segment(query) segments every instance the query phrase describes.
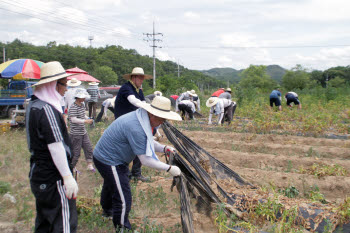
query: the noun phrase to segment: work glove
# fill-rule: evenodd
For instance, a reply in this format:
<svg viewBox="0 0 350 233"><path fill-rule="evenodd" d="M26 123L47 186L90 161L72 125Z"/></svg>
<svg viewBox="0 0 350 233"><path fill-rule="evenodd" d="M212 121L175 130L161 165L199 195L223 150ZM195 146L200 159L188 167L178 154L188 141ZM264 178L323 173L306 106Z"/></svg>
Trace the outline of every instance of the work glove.
<svg viewBox="0 0 350 233"><path fill-rule="evenodd" d="M181 169L180 171L179 167L172 165L171 165L168 170L168 171L172 176L177 177L175 176L180 176L181 174Z"/></svg>
<svg viewBox="0 0 350 233"><path fill-rule="evenodd" d="M72 175L68 175L63 177L65 193L67 198L70 199L76 199L78 191L78 187L77 183L73 177Z"/></svg>
<svg viewBox="0 0 350 233"><path fill-rule="evenodd" d="M167 146L164 147L164 152L167 157L171 157L169 156L172 155L174 156L176 152L176 151L173 147Z"/></svg>

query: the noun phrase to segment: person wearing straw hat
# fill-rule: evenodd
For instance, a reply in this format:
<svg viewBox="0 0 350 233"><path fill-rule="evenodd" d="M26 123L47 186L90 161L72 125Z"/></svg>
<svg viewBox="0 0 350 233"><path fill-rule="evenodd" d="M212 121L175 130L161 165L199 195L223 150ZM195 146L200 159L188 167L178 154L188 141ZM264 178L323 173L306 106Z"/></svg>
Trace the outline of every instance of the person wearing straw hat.
<svg viewBox="0 0 350 233"><path fill-rule="evenodd" d="M30 101L26 109L26 130L28 147L31 154L29 176L31 188L35 198L36 204L36 209L35 232L76 232L77 228L77 220L76 199L78 191L78 187L77 183L73 177L71 164L72 154L72 146L69 137L66 125L62 116L63 111L60 102L67 88L67 77L74 74L68 74L59 62L55 61L42 64L40 80L34 85L35 89Z"/></svg>
<svg viewBox="0 0 350 233"><path fill-rule="evenodd" d="M183 100L191 100L195 103L198 110L199 112L200 110L200 102L199 98L196 98L197 97L199 96L195 93L195 90L190 90L192 91L187 91L181 94L176 100L176 104L175 109L177 113L179 111L178 104ZM196 99L196 101L194 101L194 99L195 97Z"/></svg>
<svg viewBox="0 0 350 233"><path fill-rule="evenodd" d="M90 96L90 99L88 99L89 119L90 118L96 119L96 112L98 99L100 98L99 90L98 87L99 83L95 82L90 82L89 85L88 89L87 87L87 92L88 92Z"/></svg>
<svg viewBox="0 0 350 233"><path fill-rule="evenodd" d="M160 161L155 153L156 152L175 153L175 149L169 146L165 146L153 140L152 132L152 128L160 126L166 120L172 120L181 121L181 116L171 110L171 103L168 98L156 95L151 104L140 102L140 108L122 116L115 120L105 131L95 147L93 159L96 167L104 180L102 189L100 202L105 216L113 214L113 222L118 231L126 228L131 230L131 225L128 217L132 204L132 196L129 181L129 164L137 156L143 165L159 170L167 171L173 176L179 176L181 173L180 169L176 166L166 164Z"/></svg>
<svg viewBox="0 0 350 233"><path fill-rule="evenodd" d="M148 94L150 95L145 96L145 99L146 103L151 103L155 96L162 96L162 92L158 91L156 91L152 94Z"/></svg>
<svg viewBox="0 0 350 233"><path fill-rule="evenodd" d="M231 88L227 88L224 93L220 94L219 97L219 98L223 98L226 99L231 100L232 96L231 95Z"/></svg>
<svg viewBox="0 0 350 233"><path fill-rule="evenodd" d="M143 92L141 88L142 84L145 79L150 79L154 78L150 75L144 74L144 70L139 67L135 67L130 74L123 75L124 79L128 80L120 89L118 93L117 97L115 101L115 105L114 114L116 119L123 115L136 110L141 106L142 102L145 102L145 98ZM131 171L131 175L135 180L147 181L150 179L141 175L141 167L142 165L138 157L135 157Z"/></svg>
<svg viewBox="0 0 350 233"><path fill-rule="evenodd" d="M68 112L69 123L70 125L70 130L69 134L73 145L73 152L72 165L75 171L80 155L81 149L83 149L85 158L87 163L87 170L95 172L92 161L93 153L93 148L84 124L92 124L93 120L88 118L85 114L85 108L84 104L85 98L89 95L84 88L78 88L75 92L74 96L76 101L73 103Z"/></svg>
<svg viewBox="0 0 350 233"><path fill-rule="evenodd" d="M116 96L112 97L114 98L109 98L102 102L101 109L101 110L97 117L95 123L100 122L103 116L106 118L107 118L107 110L110 110L114 115L114 107Z"/></svg>
<svg viewBox="0 0 350 233"><path fill-rule="evenodd" d="M64 96L65 104L65 109L68 111L70 107L75 101L74 95L77 88L81 85L81 81L73 77L67 82L68 88Z"/></svg>
<svg viewBox="0 0 350 233"><path fill-rule="evenodd" d="M216 116L217 114L218 116L218 125L224 123L224 121L227 121L229 126L233 118L234 112L236 108L236 103L231 100L215 97L211 97L207 100L206 105L208 107L210 107L210 111L208 124L211 125L212 123L212 116L215 111Z"/></svg>

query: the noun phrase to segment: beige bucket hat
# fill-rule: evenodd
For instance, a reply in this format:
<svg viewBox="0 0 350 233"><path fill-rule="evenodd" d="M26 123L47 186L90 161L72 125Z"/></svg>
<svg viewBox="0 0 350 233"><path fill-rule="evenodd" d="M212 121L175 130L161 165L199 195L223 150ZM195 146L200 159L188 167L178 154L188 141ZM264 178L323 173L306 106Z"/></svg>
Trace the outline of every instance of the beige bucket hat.
<svg viewBox="0 0 350 233"><path fill-rule="evenodd" d="M81 85L81 81L76 79L77 78L73 78L70 80L68 80L67 85L70 87L75 87Z"/></svg>
<svg viewBox="0 0 350 233"><path fill-rule="evenodd" d="M231 92L231 88L227 88L226 90L227 92Z"/></svg>
<svg viewBox="0 0 350 233"><path fill-rule="evenodd" d="M196 95L195 90L190 90L192 91L188 91L186 92L192 96L197 97L197 93Z"/></svg>
<svg viewBox="0 0 350 233"><path fill-rule="evenodd" d="M40 76L40 80L35 84L32 86L36 86L40 85L54 81L65 78L76 74L72 74L66 73L65 69L63 67L60 62L56 61L52 61L50 62L44 63L41 68Z"/></svg>
<svg viewBox="0 0 350 233"><path fill-rule="evenodd" d="M89 85L98 85L100 84L94 81L92 82L90 82Z"/></svg>
<svg viewBox="0 0 350 233"><path fill-rule="evenodd" d="M162 96L162 92L158 91L156 91L155 90L154 95L158 96Z"/></svg>
<svg viewBox="0 0 350 233"><path fill-rule="evenodd" d="M211 107L217 104L219 100L219 98L217 97L210 97L206 102L206 106L209 107Z"/></svg>
<svg viewBox="0 0 350 233"><path fill-rule="evenodd" d="M140 103L141 107L150 113L156 116L166 119L170 120L174 120L181 121L182 119L180 115L175 112L171 111L171 103L170 99L167 98L162 96L156 96L151 103L152 104L143 103L145 102Z"/></svg>
<svg viewBox="0 0 350 233"><path fill-rule="evenodd" d="M154 76L144 74L144 72L143 68L138 67L134 67L136 68L133 68L132 73L123 75L123 78L127 80L130 80L132 75L140 75L144 76L144 79L152 79L153 77Z"/></svg>
<svg viewBox="0 0 350 233"><path fill-rule="evenodd" d="M78 88L78 90L77 88L74 94L74 98L85 98L89 97L89 95L86 90L82 88Z"/></svg>

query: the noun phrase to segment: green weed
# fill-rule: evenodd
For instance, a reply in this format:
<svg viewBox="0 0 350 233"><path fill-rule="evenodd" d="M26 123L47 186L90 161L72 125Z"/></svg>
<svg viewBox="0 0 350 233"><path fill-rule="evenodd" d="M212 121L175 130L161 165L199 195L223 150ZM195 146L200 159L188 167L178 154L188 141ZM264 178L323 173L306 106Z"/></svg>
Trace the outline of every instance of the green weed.
<svg viewBox="0 0 350 233"><path fill-rule="evenodd" d="M307 192L305 196L309 199L315 202L320 202L324 204L328 203L325 199L323 194L321 193L320 192L319 187L316 185L313 186L310 186L311 190L309 190L308 194Z"/></svg>
<svg viewBox="0 0 350 233"><path fill-rule="evenodd" d="M288 186L288 187L283 190L284 189L279 189L279 192L286 196L286 197L293 198L297 197L299 195L299 191L296 187L292 186Z"/></svg>
<svg viewBox="0 0 350 233"><path fill-rule="evenodd" d="M2 195L6 193L11 191L11 187L10 183L4 181L0 181L0 195Z"/></svg>
<svg viewBox="0 0 350 233"><path fill-rule="evenodd" d="M316 163L311 166L312 167L306 168L302 167L302 165L299 169L299 172L303 174L308 174L313 175L318 178L325 176L346 176L348 175L348 171L343 167L337 164L333 165L328 165L316 164Z"/></svg>

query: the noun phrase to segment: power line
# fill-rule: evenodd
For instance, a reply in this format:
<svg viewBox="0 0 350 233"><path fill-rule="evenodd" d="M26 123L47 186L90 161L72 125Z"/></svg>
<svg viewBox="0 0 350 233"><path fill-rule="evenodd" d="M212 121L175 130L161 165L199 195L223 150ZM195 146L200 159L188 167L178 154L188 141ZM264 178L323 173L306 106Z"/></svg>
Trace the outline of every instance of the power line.
<svg viewBox="0 0 350 233"><path fill-rule="evenodd" d="M263 49L265 48L276 49L297 48L313 48L332 47L349 47L350 45L349 43L349 45L343 44L345 45L341 45L337 44L339 45L304 45L284 46L167 46L163 48L182 49Z"/></svg>

